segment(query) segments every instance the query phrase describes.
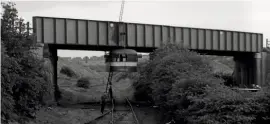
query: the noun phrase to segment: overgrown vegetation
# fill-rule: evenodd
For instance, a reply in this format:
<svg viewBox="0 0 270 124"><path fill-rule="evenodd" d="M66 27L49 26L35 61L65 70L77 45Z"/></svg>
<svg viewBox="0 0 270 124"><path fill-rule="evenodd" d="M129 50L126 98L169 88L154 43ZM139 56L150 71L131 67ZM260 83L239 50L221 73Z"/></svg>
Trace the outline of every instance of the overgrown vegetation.
<svg viewBox="0 0 270 124"><path fill-rule="evenodd" d="M48 83L49 79L47 72L44 68L43 60L37 59L32 50L36 49L36 45L33 41L31 36L28 37L28 35L26 32L25 24L23 19L19 19L17 13L18 13L13 3L9 2L10 3L1 3L4 10L1 21L1 86L1 109L1 123L7 123L10 121L20 121L20 124L30 117L34 117L34 113L40 106L45 104L44 96L48 94L52 88L52 84ZM22 28L20 33L18 29L19 25Z"/></svg>
<svg viewBox="0 0 270 124"><path fill-rule="evenodd" d="M136 90L135 96L137 100L151 101L155 105L159 106L160 111L164 114L161 120L168 121L173 119L178 123L212 123L210 124L237 123L247 124L252 123L269 123L270 121L269 115L270 109L270 93L267 88L255 93L235 91L224 85L224 80L219 77L212 74L211 72L211 68L208 61L201 56L194 52L189 51L189 50L174 44L169 43L158 49L152 54L151 53L152 60L140 67L140 76L135 84Z"/></svg>
<svg viewBox="0 0 270 124"><path fill-rule="evenodd" d="M220 78L224 80L224 85L231 87L236 86L238 85L236 84L234 79L233 78L232 74L225 73L219 72L220 73L215 73L214 76L218 78Z"/></svg>
<svg viewBox="0 0 270 124"><path fill-rule="evenodd" d="M87 76L93 78L101 78L104 76L100 74L102 73L97 72L94 68L93 70L92 67L96 66L89 63L93 63L89 61L88 64L86 64L82 61L84 60L79 60L78 58L74 58L70 60L68 60L64 58L59 57L58 62L58 64L57 69L59 70L58 73L59 75L60 73L62 74L58 76L60 76L63 74L59 71L61 71L62 67L66 66L71 70L74 72L75 72L76 76L74 78L86 77ZM99 68L99 64L97 67L95 67L98 71L98 69L102 70L102 66L100 67ZM88 65L89 64L91 65Z"/></svg>
<svg viewBox="0 0 270 124"><path fill-rule="evenodd" d="M89 79L88 77L83 77L81 78L77 81L76 87L77 86L78 87L85 88L85 89L89 88L90 84Z"/></svg>
<svg viewBox="0 0 270 124"><path fill-rule="evenodd" d="M88 68L92 70L95 70L97 72L106 72L106 66L104 65L87 65Z"/></svg>
<svg viewBox="0 0 270 124"><path fill-rule="evenodd" d="M67 66L63 66L60 71L60 73L67 75L69 77L77 77L77 75L72 69Z"/></svg>
<svg viewBox="0 0 270 124"><path fill-rule="evenodd" d="M270 48L267 48L263 50L267 53L266 62L266 83L267 81L269 85L270 83L270 63L269 65L270 61Z"/></svg>

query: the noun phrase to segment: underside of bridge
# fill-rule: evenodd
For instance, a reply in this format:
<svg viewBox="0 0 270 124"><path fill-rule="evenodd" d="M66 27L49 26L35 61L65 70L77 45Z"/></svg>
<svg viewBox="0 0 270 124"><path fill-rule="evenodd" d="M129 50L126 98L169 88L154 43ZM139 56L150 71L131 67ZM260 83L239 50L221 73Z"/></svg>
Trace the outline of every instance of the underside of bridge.
<svg viewBox="0 0 270 124"><path fill-rule="evenodd" d="M262 52L258 53L250 52L243 52L227 51L195 50L191 50L197 52L203 55L210 55L229 56L233 56L234 58L235 65L234 74L236 83L241 87L251 86L253 84L257 84L261 86L266 85L265 78L266 74L265 69L266 63L265 58L266 60L266 54ZM57 62L57 49L78 50L90 50L105 51L109 51L115 49L121 48L122 47L101 46L97 47L95 46L73 45L61 45L49 44L45 44L43 48L44 50L44 57L46 58L50 58L52 63L52 67L54 68L54 72L57 72L56 68ZM128 48L136 50L138 52L144 52L148 53L152 52L157 48L150 48L128 47ZM55 80L57 79L57 75L55 75Z"/></svg>
<svg viewBox="0 0 270 124"><path fill-rule="evenodd" d="M263 54L261 53L253 53L251 54L234 56L235 66L235 70L234 68L235 73L234 77L237 83L242 87L246 86L250 86L252 84L257 84L261 86L265 85L265 58Z"/></svg>

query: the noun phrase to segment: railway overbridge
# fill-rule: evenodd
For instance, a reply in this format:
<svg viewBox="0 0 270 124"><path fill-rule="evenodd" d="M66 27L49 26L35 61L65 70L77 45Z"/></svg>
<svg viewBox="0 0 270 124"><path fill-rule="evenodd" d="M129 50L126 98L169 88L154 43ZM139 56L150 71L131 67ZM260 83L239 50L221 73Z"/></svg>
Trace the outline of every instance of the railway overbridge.
<svg viewBox="0 0 270 124"><path fill-rule="evenodd" d="M74 19L64 18L42 17L33 17L33 25L36 42L41 43L45 45L44 50L50 54L47 57L51 58L54 72L54 81L56 82L57 78L56 74L57 58L57 49L84 50L92 50L107 51L125 46L129 49L133 49L139 52L150 52L159 47L164 43L169 42L181 43L193 50L211 55L233 56L235 61L236 82L243 85L246 84L252 84L265 85L265 59L264 54L262 57L263 41L263 34L258 33L223 30L181 27L162 25L141 24L135 23L90 20Z"/></svg>

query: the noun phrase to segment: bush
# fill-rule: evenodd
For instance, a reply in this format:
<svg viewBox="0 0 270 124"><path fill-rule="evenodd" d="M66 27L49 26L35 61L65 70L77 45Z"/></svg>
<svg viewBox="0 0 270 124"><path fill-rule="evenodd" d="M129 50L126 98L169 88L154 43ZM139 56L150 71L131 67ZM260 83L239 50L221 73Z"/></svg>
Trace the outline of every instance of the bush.
<svg viewBox="0 0 270 124"><path fill-rule="evenodd" d="M241 92L233 90L224 85L224 80L219 77L215 77L211 72L212 71L208 63L204 58L193 52L174 44L168 44L156 50L152 55L152 60L145 64L141 71L140 76L135 85L137 90L136 93L137 96L144 96L144 100L151 100L154 104L159 106L160 110L164 115L162 120L167 121L173 118L178 123L200 123L204 124L209 123L240 123L244 124L253 123L269 123L269 107L270 103L269 96L270 91L263 90L257 93Z"/></svg>
<svg viewBox="0 0 270 124"><path fill-rule="evenodd" d="M270 64L269 66L270 60L270 49L268 49L266 59L266 82L269 86L270 84Z"/></svg>
<svg viewBox="0 0 270 124"><path fill-rule="evenodd" d="M134 96L137 102L138 101L148 101L153 102L151 97L150 95L152 91L150 87L151 83L152 82L147 81L147 79L146 74L147 76L148 71L150 71L150 69L148 65L147 67L148 63L149 62L142 62L144 63L139 63L138 66L138 73L137 71L138 75L136 80L135 78L134 81L133 85L135 89Z"/></svg>
<svg viewBox="0 0 270 124"><path fill-rule="evenodd" d="M121 80L127 79L127 78L132 80L136 79L135 80L138 78L139 74L136 72L117 72L119 73L115 73L113 77L113 78L115 82L119 82Z"/></svg>
<svg viewBox="0 0 270 124"><path fill-rule="evenodd" d="M214 74L215 77L220 78L224 80L224 85L231 87L236 86L237 85L234 80L232 74L224 73L218 73Z"/></svg>
<svg viewBox="0 0 270 124"><path fill-rule="evenodd" d="M18 117L32 117L34 112L38 109L39 106L46 102L44 100L44 95L48 93L51 88L51 84L47 82L49 80L46 76L44 77L42 61L40 61L35 58L29 53L26 52L25 56L19 59L12 57L8 56L5 51L2 54L1 66L2 64L1 70L2 74L1 75L1 81L2 99L6 99L2 103L2 108L6 108L1 111L3 119L10 120L16 119L14 115L18 115ZM2 43L2 50L4 46Z"/></svg>
<svg viewBox="0 0 270 124"><path fill-rule="evenodd" d="M85 88L85 89L89 88L90 84L89 79L88 77L83 77L81 78L77 81L76 87L77 86L78 87Z"/></svg>
<svg viewBox="0 0 270 124"><path fill-rule="evenodd" d="M85 66L92 70L95 70L97 72L105 72L106 66L104 65L89 65Z"/></svg>
<svg viewBox="0 0 270 124"><path fill-rule="evenodd" d="M207 62L200 57L197 53L189 51L189 50L184 48L179 45L171 44L167 44L153 52L151 55L151 59L148 63L144 63L142 66L140 73L140 77L135 85L137 91L134 96L139 99L141 99L135 96L145 96L147 96L144 94L150 94L159 96L159 95L155 93L160 93L164 95L171 89L171 85L178 80L182 79L182 80L191 78L196 79L200 77L204 77L204 75L211 71L211 67L206 64ZM159 89L158 87L162 87L165 89L160 89L165 91L157 91L152 92ZM194 72L192 73L187 73L189 72Z"/></svg>
<svg viewBox="0 0 270 124"><path fill-rule="evenodd" d="M4 10L1 20L1 84L1 109L1 123L7 123L10 121L19 121L23 124L25 119L33 118L35 111L39 109L39 107L45 104L44 97L46 95L50 92L52 85L47 81L51 80L45 75L46 71L43 64L44 62L43 60L36 58L36 56L33 52L38 46L32 41L32 35L27 36L25 29L25 24L22 19L19 19L17 13L18 13L13 3L9 2L10 3L1 3ZM22 29L20 33L14 24L14 23L21 22Z"/></svg>
<svg viewBox="0 0 270 124"><path fill-rule="evenodd" d="M77 77L77 75L71 68L67 66L63 66L60 71L60 73L67 75L69 77Z"/></svg>
<svg viewBox="0 0 270 124"><path fill-rule="evenodd" d="M196 110L188 109L184 112L188 112L190 116L188 120L191 122L196 118L196 122L200 122L208 123L206 122L229 123L239 123L243 124L260 123L270 123L269 108L269 96L270 91L262 90L256 93L244 92L237 92L232 90L227 87L221 86L223 87L213 87L206 90L207 95L201 100L200 105L204 105L200 109ZM199 104L194 106L195 108L199 107Z"/></svg>

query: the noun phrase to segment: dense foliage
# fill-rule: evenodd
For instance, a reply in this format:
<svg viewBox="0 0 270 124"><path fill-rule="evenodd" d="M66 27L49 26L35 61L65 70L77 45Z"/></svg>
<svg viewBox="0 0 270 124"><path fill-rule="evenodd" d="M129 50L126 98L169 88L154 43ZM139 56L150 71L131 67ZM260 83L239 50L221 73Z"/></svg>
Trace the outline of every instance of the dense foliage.
<svg viewBox="0 0 270 124"><path fill-rule="evenodd" d="M82 59L86 62L84 63L88 63L89 59L89 58L90 57L86 56Z"/></svg>
<svg viewBox="0 0 270 124"><path fill-rule="evenodd" d="M60 73L67 75L69 77L77 77L78 76L72 69L67 66L63 66L60 71Z"/></svg>
<svg viewBox="0 0 270 124"><path fill-rule="evenodd" d="M89 79L88 77L83 77L79 79L78 80L76 86L78 87L85 88L85 89L89 88L90 84Z"/></svg>
<svg viewBox="0 0 270 124"><path fill-rule="evenodd" d="M106 72L106 66L104 65L87 65L88 68L92 70L95 70L97 72Z"/></svg>
<svg viewBox="0 0 270 124"><path fill-rule="evenodd" d="M267 52L266 61L266 83L267 81L269 85L270 83L270 48L266 48L268 49L265 49L266 54Z"/></svg>
<svg viewBox="0 0 270 124"><path fill-rule="evenodd" d="M44 97L48 94L49 89L52 89L50 83L48 83L49 77L45 74L48 72L44 69L43 60L37 59L33 52L32 52L36 47L31 37L32 36L28 37L25 30L25 24L22 19L19 19L17 15L17 11L13 3L1 3L4 10L1 21L1 85L1 109L1 122L6 123L10 120L16 120L34 117L34 113L39 107L41 105L45 103ZM21 27L20 33L17 29L19 22Z"/></svg>
<svg viewBox="0 0 270 124"><path fill-rule="evenodd" d="M214 75L215 77L220 78L224 80L224 85L231 87L236 86L237 86L237 85L234 79L233 80L233 75L231 74L219 72L220 73L215 73Z"/></svg>
<svg viewBox="0 0 270 124"><path fill-rule="evenodd" d="M244 124L253 123L269 123L269 107L270 101L269 99L270 95L268 90L266 89L256 93L243 92L235 91L224 85L224 80L217 76L214 76L211 72L211 68L208 61L196 53L184 48L179 45L171 44L170 43L158 49L151 55L152 60L144 64L140 70L140 76L135 84L136 90L135 97L139 100L149 101L158 106L163 116L162 120L168 121L173 119L178 123L209 123L213 124L226 123L240 123Z"/></svg>

